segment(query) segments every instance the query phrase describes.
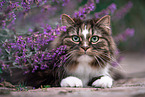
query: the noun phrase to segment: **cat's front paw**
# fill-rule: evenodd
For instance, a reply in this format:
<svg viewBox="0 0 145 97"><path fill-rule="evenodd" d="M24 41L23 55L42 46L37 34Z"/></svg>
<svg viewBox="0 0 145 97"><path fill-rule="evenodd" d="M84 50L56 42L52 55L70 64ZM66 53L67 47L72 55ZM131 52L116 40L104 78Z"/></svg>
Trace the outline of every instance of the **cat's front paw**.
<svg viewBox="0 0 145 97"><path fill-rule="evenodd" d="M79 78L71 76L63 79L62 78L61 84L60 82L61 87L83 87L83 83L82 82Z"/></svg>
<svg viewBox="0 0 145 97"><path fill-rule="evenodd" d="M105 76L101 77L101 78L97 80L92 83L92 86L96 87L107 88L111 88L113 83L113 79L111 77L107 76Z"/></svg>

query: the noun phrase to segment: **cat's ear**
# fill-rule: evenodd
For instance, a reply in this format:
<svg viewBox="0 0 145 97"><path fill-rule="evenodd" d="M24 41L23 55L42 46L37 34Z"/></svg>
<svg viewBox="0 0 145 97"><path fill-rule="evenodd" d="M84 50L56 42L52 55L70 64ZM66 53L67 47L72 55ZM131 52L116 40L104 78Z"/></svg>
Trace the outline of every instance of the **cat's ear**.
<svg viewBox="0 0 145 97"><path fill-rule="evenodd" d="M61 19L61 24L64 26L69 27L73 25L75 23L73 19L67 15L66 14L62 14Z"/></svg>
<svg viewBox="0 0 145 97"><path fill-rule="evenodd" d="M110 22L111 20L109 19L111 19L109 15L105 15L105 16L101 18L101 19L96 22L96 24L103 28L108 32L111 34L111 29L110 25L111 27Z"/></svg>

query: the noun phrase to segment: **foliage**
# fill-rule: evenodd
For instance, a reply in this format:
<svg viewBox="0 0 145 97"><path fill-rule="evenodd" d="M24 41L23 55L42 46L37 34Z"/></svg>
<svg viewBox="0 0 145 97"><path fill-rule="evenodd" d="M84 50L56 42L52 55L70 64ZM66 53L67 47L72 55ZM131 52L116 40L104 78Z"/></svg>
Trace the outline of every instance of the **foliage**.
<svg viewBox="0 0 145 97"><path fill-rule="evenodd" d="M16 91L28 91L28 89L24 84L20 84L14 88L16 88Z"/></svg>

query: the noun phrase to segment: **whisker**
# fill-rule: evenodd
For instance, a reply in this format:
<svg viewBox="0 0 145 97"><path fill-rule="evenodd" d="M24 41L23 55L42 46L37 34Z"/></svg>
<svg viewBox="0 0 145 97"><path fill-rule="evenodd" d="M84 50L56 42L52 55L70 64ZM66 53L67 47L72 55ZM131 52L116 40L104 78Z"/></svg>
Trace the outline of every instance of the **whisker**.
<svg viewBox="0 0 145 97"><path fill-rule="evenodd" d="M105 53L103 54L99 54L105 56L106 57L113 62L117 62L116 63L122 70L123 68L120 63L118 63L116 59L113 57L111 57L111 58L106 55L107 54L109 53ZM100 53L101 52L95 51L92 52ZM102 57L101 56L102 59L108 61ZM108 63L112 64L110 62ZM111 66L112 66L113 65L111 65Z"/></svg>
<svg viewBox="0 0 145 97"><path fill-rule="evenodd" d="M67 69L68 67L72 61L72 57L74 57L74 55L72 56L71 57L67 62L66 61L64 65L65 65ZM67 65L66 66L66 64L67 64Z"/></svg>
<svg viewBox="0 0 145 97"><path fill-rule="evenodd" d="M119 66L121 69L121 70L126 71L124 69L118 61L117 63L117 60L113 57L109 58L111 57L109 57L104 53L105 54L100 54L110 59L111 61L116 63L118 67ZM116 69L120 71L119 69L115 68ZM107 60L103 58L103 59L107 61ZM112 65L110 66L114 68ZM110 64L112 63L110 62L109 62ZM96 50L95 52L97 52Z"/></svg>
<svg viewBox="0 0 145 97"><path fill-rule="evenodd" d="M72 55L73 54L70 54L64 58L69 59Z"/></svg>
<svg viewBox="0 0 145 97"><path fill-rule="evenodd" d="M95 55L94 57L98 63L101 68L102 68L102 67L97 57Z"/></svg>
<svg viewBox="0 0 145 97"><path fill-rule="evenodd" d="M102 55L115 62L116 62L116 59L112 57L111 58L106 55L107 54L109 53L102 53L99 55ZM98 53L100 52L94 51Z"/></svg>
<svg viewBox="0 0 145 97"><path fill-rule="evenodd" d="M67 60L72 56L74 52L77 52L75 51L70 51L67 55L66 53L66 58Z"/></svg>
<svg viewBox="0 0 145 97"><path fill-rule="evenodd" d="M69 52L70 55L68 56L66 62L65 61L64 65L71 63L69 62L72 62L72 57L76 56L72 53L76 52L76 50ZM68 65L67 66L68 68Z"/></svg>
<svg viewBox="0 0 145 97"><path fill-rule="evenodd" d="M105 65L106 63L103 59L102 57L98 56L97 56Z"/></svg>
<svg viewBox="0 0 145 97"><path fill-rule="evenodd" d="M99 55L102 55L106 57L110 60L112 59L105 54L109 54L108 53L104 53L103 55L102 53ZM101 52L95 51L92 52L100 53ZM104 58L103 57L103 59L104 59Z"/></svg>
<svg viewBox="0 0 145 97"><path fill-rule="evenodd" d="M73 52L75 51L68 51L68 54L67 52L66 56L72 53Z"/></svg>
<svg viewBox="0 0 145 97"><path fill-rule="evenodd" d="M66 58L66 62L69 61L73 54L71 54L67 57Z"/></svg>
<svg viewBox="0 0 145 97"><path fill-rule="evenodd" d="M115 68L112 64L111 67L116 69L120 71L126 72L126 71L121 65L121 64L116 61L114 61L117 65L117 67L118 65L120 69Z"/></svg>

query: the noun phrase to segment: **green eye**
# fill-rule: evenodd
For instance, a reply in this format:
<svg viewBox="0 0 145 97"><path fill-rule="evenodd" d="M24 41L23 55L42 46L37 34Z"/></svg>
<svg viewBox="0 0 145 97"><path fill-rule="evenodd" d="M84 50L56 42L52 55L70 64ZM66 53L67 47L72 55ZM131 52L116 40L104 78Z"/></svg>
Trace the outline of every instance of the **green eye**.
<svg viewBox="0 0 145 97"><path fill-rule="evenodd" d="M80 38L77 36L73 36L72 39L73 41L78 42L80 41Z"/></svg>
<svg viewBox="0 0 145 97"><path fill-rule="evenodd" d="M91 38L91 42L95 43L96 42L100 39L96 36L94 36Z"/></svg>

